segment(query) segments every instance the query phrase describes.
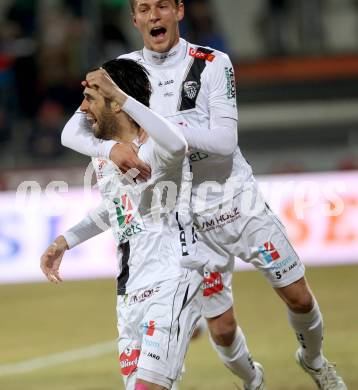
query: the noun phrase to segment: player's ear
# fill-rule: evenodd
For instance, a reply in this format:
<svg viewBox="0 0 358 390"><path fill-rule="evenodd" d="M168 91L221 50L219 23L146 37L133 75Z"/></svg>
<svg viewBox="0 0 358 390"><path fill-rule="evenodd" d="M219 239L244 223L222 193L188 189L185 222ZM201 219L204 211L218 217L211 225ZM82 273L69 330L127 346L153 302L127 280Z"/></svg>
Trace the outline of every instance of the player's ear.
<svg viewBox="0 0 358 390"><path fill-rule="evenodd" d="M137 27L137 22L136 17L134 13L132 13L132 20L133 24L137 29L138 25Z"/></svg>
<svg viewBox="0 0 358 390"><path fill-rule="evenodd" d="M181 3L180 1L177 7L177 17L179 23L184 17L185 10L184 5L184 4L181 0Z"/></svg>

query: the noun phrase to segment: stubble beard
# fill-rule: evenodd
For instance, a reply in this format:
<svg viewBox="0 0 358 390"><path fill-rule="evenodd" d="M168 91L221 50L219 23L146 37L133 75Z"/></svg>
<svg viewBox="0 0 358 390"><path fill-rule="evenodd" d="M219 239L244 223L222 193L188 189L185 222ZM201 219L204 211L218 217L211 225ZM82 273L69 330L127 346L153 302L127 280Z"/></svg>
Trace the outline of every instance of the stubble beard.
<svg viewBox="0 0 358 390"><path fill-rule="evenodd" d="M105 107L97 119L97 128L93 131L96 138L105 140L109 140L113 139L118 132L118 124L116 120L115 115L110 108Z"/></svg>

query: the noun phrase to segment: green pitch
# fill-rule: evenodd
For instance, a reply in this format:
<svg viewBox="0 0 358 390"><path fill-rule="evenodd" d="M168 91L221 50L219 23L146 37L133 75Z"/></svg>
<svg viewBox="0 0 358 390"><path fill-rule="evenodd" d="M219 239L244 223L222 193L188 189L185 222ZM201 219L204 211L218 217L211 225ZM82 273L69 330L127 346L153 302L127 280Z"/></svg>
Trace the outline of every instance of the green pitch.
<svg viewBox="0 0 358 390"><path fill-rule="evenodd" d="M83 358L76 356L73 361L54 362L50 365L54 354L95 345L116 338L115 315L115 285L113 281L101 280L80 282L66 282L62 285L36 284L0 286L0 390L123 390L115 352L109 349L98 356ZM285 308L262 276L255 272L245 272L234 275L234 285L236 314L247 336L249 346L255 358L265 366L268 388L272 390L305 390L316 389L313 383L294 362L293 355L297 347L296 341L287 324ZM358 265L349 267L321 268L308 269L307 275L321 306L325 320L325 350L327 357L337 363L339 371L344 377L350 390L358 389L358 325L357 296ZM235 390L242 387L240 382L223 367L212 350L206 335L191 345L186 362L186 371L180 390ZM33 358L42 358L40 368L25 373L19 362L28 361L34 363ZM4 374L5 366L16 369L12 374Z"/></svg>

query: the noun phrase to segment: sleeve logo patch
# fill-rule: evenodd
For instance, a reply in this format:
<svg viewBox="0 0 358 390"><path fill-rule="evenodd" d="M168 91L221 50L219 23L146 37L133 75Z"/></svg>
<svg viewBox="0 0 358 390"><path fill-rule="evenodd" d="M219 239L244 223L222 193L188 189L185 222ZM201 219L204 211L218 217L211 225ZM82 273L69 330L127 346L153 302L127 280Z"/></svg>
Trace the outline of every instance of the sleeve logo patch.
<svg viewBox="0 0 358 390"><path fill-rule="evenodd" d="M227 83L227 98L230 99L235 99L236 97L236 88L234 72L232 67L225 67L225 72Z"/></svg>
<svg viewBox="0 0 358 390"><path fill-rule="evenodd" d="M190 48L189 51L189 55L195 58L205 60L211 62L215 59L215 55L214 55L210 53L205 53L196 49L192 48Z"/></svg>

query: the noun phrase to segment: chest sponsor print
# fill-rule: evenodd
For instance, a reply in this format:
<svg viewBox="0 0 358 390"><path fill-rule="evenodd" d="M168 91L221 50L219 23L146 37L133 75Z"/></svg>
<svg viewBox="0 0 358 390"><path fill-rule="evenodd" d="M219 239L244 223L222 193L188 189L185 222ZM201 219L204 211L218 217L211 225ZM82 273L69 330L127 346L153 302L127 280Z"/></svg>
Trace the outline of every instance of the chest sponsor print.
<svg viewBox="0 0 358 390"><path fill-rule="evenodd" d="M143 225L133 217L135 212L133 208L132 204L128 196L125 194L115 198L114 197L113 202L115 206L117 221L119 230L118 234L118 238L120 242L124 241L128 239L132 236L137 234L143 231L144 229ZM137 211L135 215L138 215Z"/></svg>

